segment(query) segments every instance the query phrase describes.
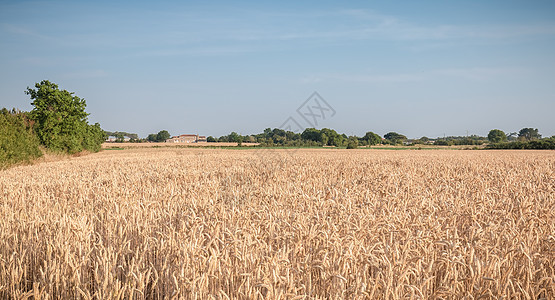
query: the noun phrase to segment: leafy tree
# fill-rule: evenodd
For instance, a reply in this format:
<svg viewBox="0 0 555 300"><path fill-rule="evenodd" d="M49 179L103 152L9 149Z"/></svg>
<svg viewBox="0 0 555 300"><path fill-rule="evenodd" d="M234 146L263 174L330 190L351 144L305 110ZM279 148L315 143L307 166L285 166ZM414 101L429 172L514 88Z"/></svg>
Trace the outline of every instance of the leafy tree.
<svg viewBox="0 0 555 300"><path fill-rule="evenodd" d="M64 151L70 153L75 153L83 150L98 151L103 140L104 134L101 130L99 124L89 125L87 121L88 114L85 111L86 104L85 100L74 95L66 90L59 90L58 85L47 80L35 84L35 89L27 88L25 93L29 95L32 100L33 110L29 113L30 118L36 122L35 130L41 143L50 149L58 151ZM94 125L94 129L89 127Z"/></svg>
<svg viewBox="0 0 555 300"><path fill-rule="evenodd" d="M231 132L228 139L229 142L233 142L240 143L242 140L241 136L237 133L235 132Z"/></svg>
<svg viewBox="0 0 555 300"><path fill-rule="evenodd" d="M119 132L115 132L117 133L114 133L114 135L116 138L116 142L124 142L125 137L123 133Z"/></svg>
<svg viewBox="0 0 555 300"><path fill-rule="evenodd" d="M208 136L207 138L207 142L216 142L216 139L212 136Z"/></svg>
<svg viewBox="0 0 555 300"><path fill-rule="evenodd" d="M363 140L365 141L367 145L376 145L382 142L382 140L380 136L373 132L367 132L362 139Z"/></svg>
<svg viewBox="0 0 555 300"><path fill-rule="evenodd" d="M336 132L335 130L327 128L323 128L320 132L320 142L322 142L323 146L327 144L323 143L322 136L327 136L328 140L327 145L332 146L341 147L345 145L347 139L346 135L342 135Z"/></svg>
<svg viewBox="0 0 555 300"><path fill-rule="evenodd" d="M513 141L505 143L500 143L492 144L488 145L487 149L551 149L551 150L555 149L555 137L547 138L532 140L528 141L524 140Z"/></svg>
<svg viewBox="0 0 555 300"><path fill-rule="evenodd" d="M147 138L148 141L152 142L156 142L157 140L157 135L155 134L149 134Z"/></svg>
<svg viewBox="0 0 555 300"><path fill-rule="evenodd" d="M524 128L520 130L518 135L519 139L524 140L528 140L528 141L532 140L539 139L541 138L541 134L539 134L538 129L528 128Z"/></svg>
<svg viewBox="0 0 555 300"><path fill-rule="evenodd" d="M357 149L358 147L358 138L356 136L352 136L348 138L347 145L346 149Z"/></svg>
<svg viewBox="0 0 555 300"><path fill-rule="evenodd" d="M452 140L440 139L439 139L434 142L434 145L445 146L452 146L454 144Z"/></svg>
<svg viewBox="0 0 555 300"><path fill-rule="evenodd" d="M163 142L170 138L171 136L169 132L165 130L163 130L159 132L158 133L156 136L156 141L159 142Z"/></svg>
<svg viewBox="0 0 555 300"><path fill-rule="evenodd" d="M427 144L430 141L428 137L425 136L421 137L421 138L417 140L417 143L423 144Z"/></svg>
<svg viewBox="0 0 555 300"><path fill-rule="evenodd" d="M271 138L272 134L272 130L271 128L268 128L264 129L264 130L263 134L262 134L264 138Z"/></svg>
<svg viewBox="0 0 555 300"><path fill-rule="evenodd" d="M386 134L385 133L384 138L392 144L399 144L407 140L407 137L401 134L394 132L390 132Z"/></svg>
<svg viewBox="0 0 555 300"><path fill-rule="evenodd" d="M286 135L286 134L285 130L277 128L274 128L272 131L272 136L280 136L285 137Z"/></svg>
<svg viewBox="0 0 555 300"><path fill-rule="evenodd" d="M324 133L323 132L320 136L320 139L322 143L322 145L327 145L329 142L329 137Z"/></svg>
<svg viewBox="0 0 555 300"><path fill-rule="evenodd" d="M507 138L506 134L502 131L498 129L494 129L490 131L488 135L488 140L492 143L497 143L504 142L508 139Z"/></svg>
<svg viewBox="0 0 555 300"><path fill-rule="evenodd" d="M516 132L506 133L507 139L509 141L515 141L517 139L518 135L518 133Z"/></svg>
<svg viewBox="0 0 555 300"><path fill-rule="evenodd" d="M314 128L307 128L302 132L301 137L304 141L305 140L320 142L321 140L321 134L319 130Z"/></svg>
<svg viewBox="0 0 555 300"><path fill-rule="evenodd" d="M87 126L87 133L83 141L83 148L93 152L97 152L101 150L101 144L107 139L107 135L101 128L99 123L94 123L96 124Z"/></svg>

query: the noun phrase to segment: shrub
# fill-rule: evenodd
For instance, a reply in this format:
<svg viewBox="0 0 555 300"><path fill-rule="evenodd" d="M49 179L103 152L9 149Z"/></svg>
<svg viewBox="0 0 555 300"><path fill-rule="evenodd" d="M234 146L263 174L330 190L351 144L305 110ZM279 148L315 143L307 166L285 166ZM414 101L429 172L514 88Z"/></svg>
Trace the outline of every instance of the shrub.
<svg viewBox="0 0 555 300"><path fill-rule="evenodd" d="M545 138L543 139L527 141L521 140L523 141L517 141L502 143L497 143L488 145L487 149L535 149L544 150L548 149L555 150L555 138Z"/></svg>
<svg viewBox="0 0 555 300"><path fill-rule="evenodd" d="M26 114L15 110L9 111L4 108L0 112L0 169L4 169L14 164L22 162L29 162L34 159L42 156L39 140L32 130L32 123L28 118Z"/></svg>

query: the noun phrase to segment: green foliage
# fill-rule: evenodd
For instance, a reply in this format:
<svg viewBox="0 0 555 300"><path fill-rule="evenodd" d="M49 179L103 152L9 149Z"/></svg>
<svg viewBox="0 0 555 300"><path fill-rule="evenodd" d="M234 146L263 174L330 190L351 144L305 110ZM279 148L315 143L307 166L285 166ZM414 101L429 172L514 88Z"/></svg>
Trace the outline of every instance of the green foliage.
<svg viewBox="0 0 555 300"><path fill-rule="evenodd" d="M497 143L504 142L508 139L507 138L506 134L502 131L498 129L494 129L490 131L488 135L488 140L492 143Z"/></svg>
<svg viewBox="0 0 555 300"><path fill-rule="evenodd" d="M170 133L166 130L162 130L155 134L149 134L147 138L147 141L154 142L164 142L171 137Z"/></svg>
<svg viewBox="0 0 555 300"><path fill-rule="evenodd" d="M453 141L448 140L444 139L439 139L441 140L436 140L434 143L434 145L443 146L451 146L453 145Z"/></svg>
<svg viewBox="0 0 555 300"><path fill-rule="evenodd" d="M116 142L124 142L126 136L127 137L128 137L130 142L132 142L140 140L138 136L139 135L135 133L121 132L117 131L113 132L106 131L106 135L116 137Z"/></svg>
<svg viewBox="0 0 555 300"><path fill-rule="evenodd" d="M359 142L357 137L353 136L351 137L348 138L346 149L357 149L358 147Z"/></svg>
<svg viewBox="0 0 555 300"><path fill-rule="evenodd" d="M87 121L88 114L85 111L86 104L85 100L74 95L66 90L60 90L56 84L52 83L47 80L44 80L39 83L34 84L36 89L27 88L26 94L28 94L32 100L33 110L29 113L30 119L36 122L34 128L40 142L49 149L56 151L60 151L70 153L76 153L84 150L95 151L100 150L100 146L104 139L105 134L97 124L93 125L89 125Z"/></svg>
<svg viewBox="0 0 555 300"><path fill-rule="evenodd" d="M519 140L524 140L529 141L539 139L541 138L541 134L539 134L538 129L528 128L524 128L520 130L518 136Z"/></svg>
<svg viewBox="0 0 555 300"><path fill-rule="evenodd" d="M300 136L301 139L307 141L316 142L324 146L329 146L342 147L347 144L347 139L346 135L339 134L334 129L324 128L320 130L313 128L306 128ZM358 146L358 140L357 143Z"/></svg>
<svg viewBox="0 0 555 300"><path fill-rule="evenodd" d="M32 130L32 122L25 113L19 112L15 110L9 111L4 108L0 112L0 169L5 169L11 165L23 162L29 162L34 159L42 156L39 140Z"/></svg>
<svg viewBox="0 0 555 300"><path fill-rule="evenodd" d="M361 139L365 145L376 145L381 143L382 142L382 138L377 134L373 132L366 132L366 133Z"/></svg>
<svg viewBox="0 0 555 300"><path fill-rule="evenodd" d="M541 149L539 150L548 149L555 150L555 137L539 139L527 141L525 140L516 141L501 143L497 143L488 145L487 149Z"/></svg>
<svg viewBox="0 0 555 300"><path fill-rule="evenodd" d="M507 139L509 141L513 141L517 140L518 136L518 133L516 132L506 133Z"/></svg>
<svg viewBox="0 0 555 300"><path fill-rule="evenodd" d="M207 138L207 142L216 142L216 139L212 136L208 136Z"/></svg>
<svg viewBox="0 0 555 300"><path fill-rule="evenodd" d="M481 145L487 142L487 138L476 135L472 135L468 136L451 136L444 138L439 139L434 142L434 145L448 146L457 145Z"/></svg>
<svg viewBox="0 0 555 300"><path fill-rule="evenodd" d="M86 134L84 135L83 142L83 148L89 151L93 152L97 152L101 150L101 144L105 141L107 136L105 132L101 128L99 123L95 123L94 125L88 125Z"/></svg>
<svg viewBox="0 0 555 300"><path fill-rule="evenodd" d="M406 136L395 132L390 132L384 135L385 141L378 135L372 132L368 132L361 138L354 136L348 137L344 134L340 134L333 129L325 128L321 129L311 128L307 128L301 133L296 133L277 128L266 128L262 133L253 135L241 135L235 132L228 135L217 138L209 137L208 140L214 139L214 141L225 142L259 142L261 147L311 147L324 146L347 147L350 149L363 145L374 145L382 143L395 145L406 142L408 140ZM413 141L415 145L419 143L424 144L434 141L434 145L444 146L461 145L470 145L475 146L482 145L489 140L485 137L474 135L468 136L451 136L435 139L431 139L424 137ZM499 149L513 147L525 149L550 149L552 143L543 139L535 143L526 144L524 143L515 144L510 146L503 146L495 145ZM508 137L500 130L494 130L491 136L497 136L503 141ZM540 136L535 128L530 136L535 137Z"/></svg>
<svg viewBox="0 0 555 300"><path fill-rule="evenodd" d="M384 137L389 143L394 145L396 144L400 144L407 140L407 137L401 134L394 132L390 132L386 134L385 133Z"/></svg>
<svg viewBox="0 0 555 300"><path fill-rule="evenodd" d="M430 143L430 139L428 137L424 136L420 138L415 140L412 140L412 144L414 145L421 144L428 144Z"/></svg>
<svg viewBox="0 0 555 300"><path fill-rule="evenodd" d="M156 136L156 141L159 142L164 142L171 137L170 133L168 131L164 130L163 130L159 132L158 133Z"/></svg>
<svg viewBox="0 0 555 300"><path fill-rule="evenodd" d="M312 141L317 142L322 142L322 136L319 130L314 128L307 128L302 132L301 137L304 140ZM327 145L327 143L329 139L326 134L326 136L324 138Z"/></svg>

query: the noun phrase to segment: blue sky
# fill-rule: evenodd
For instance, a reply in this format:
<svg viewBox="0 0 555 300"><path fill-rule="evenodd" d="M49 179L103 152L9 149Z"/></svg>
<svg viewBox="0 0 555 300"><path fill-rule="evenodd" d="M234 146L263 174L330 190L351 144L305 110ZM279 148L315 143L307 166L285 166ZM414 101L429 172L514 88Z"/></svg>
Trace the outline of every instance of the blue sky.
<svg viewBox="0 0 555 300"><path fill-rule="evenodd" d="M349 134L363 135L368 130L382 135L393 130L411 137L476 134L485 136L490 129L498 128L510 133L525 127L538 128L545 137L555 134L555 1L220 1L0 1L0 106L31 110L30 99L24 93L25 88L46 78L86 99L90 122L100 122L104 130L136 132L141 136L167 129L171 134L192 133L219 136L234 131L244 134L258 133L268 127L278 127L290 116L296 117L296 109L316 90L337 113L319 124Z"/></svg>

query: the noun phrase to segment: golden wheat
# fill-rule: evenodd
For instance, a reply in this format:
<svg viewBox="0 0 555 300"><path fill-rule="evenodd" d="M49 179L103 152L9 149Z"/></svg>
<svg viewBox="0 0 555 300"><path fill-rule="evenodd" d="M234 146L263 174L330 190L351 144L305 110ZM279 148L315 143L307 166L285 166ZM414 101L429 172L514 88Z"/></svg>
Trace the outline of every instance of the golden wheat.
<svg viewBox="0 0 555 300"><path fill-rule="evenodd" d="M503 298L555 299L555 151L390 151L368 150L225 150L164 148L109 151L69 159L13 168L0 172L0 298L127 299L356 299Z"/></svg>

